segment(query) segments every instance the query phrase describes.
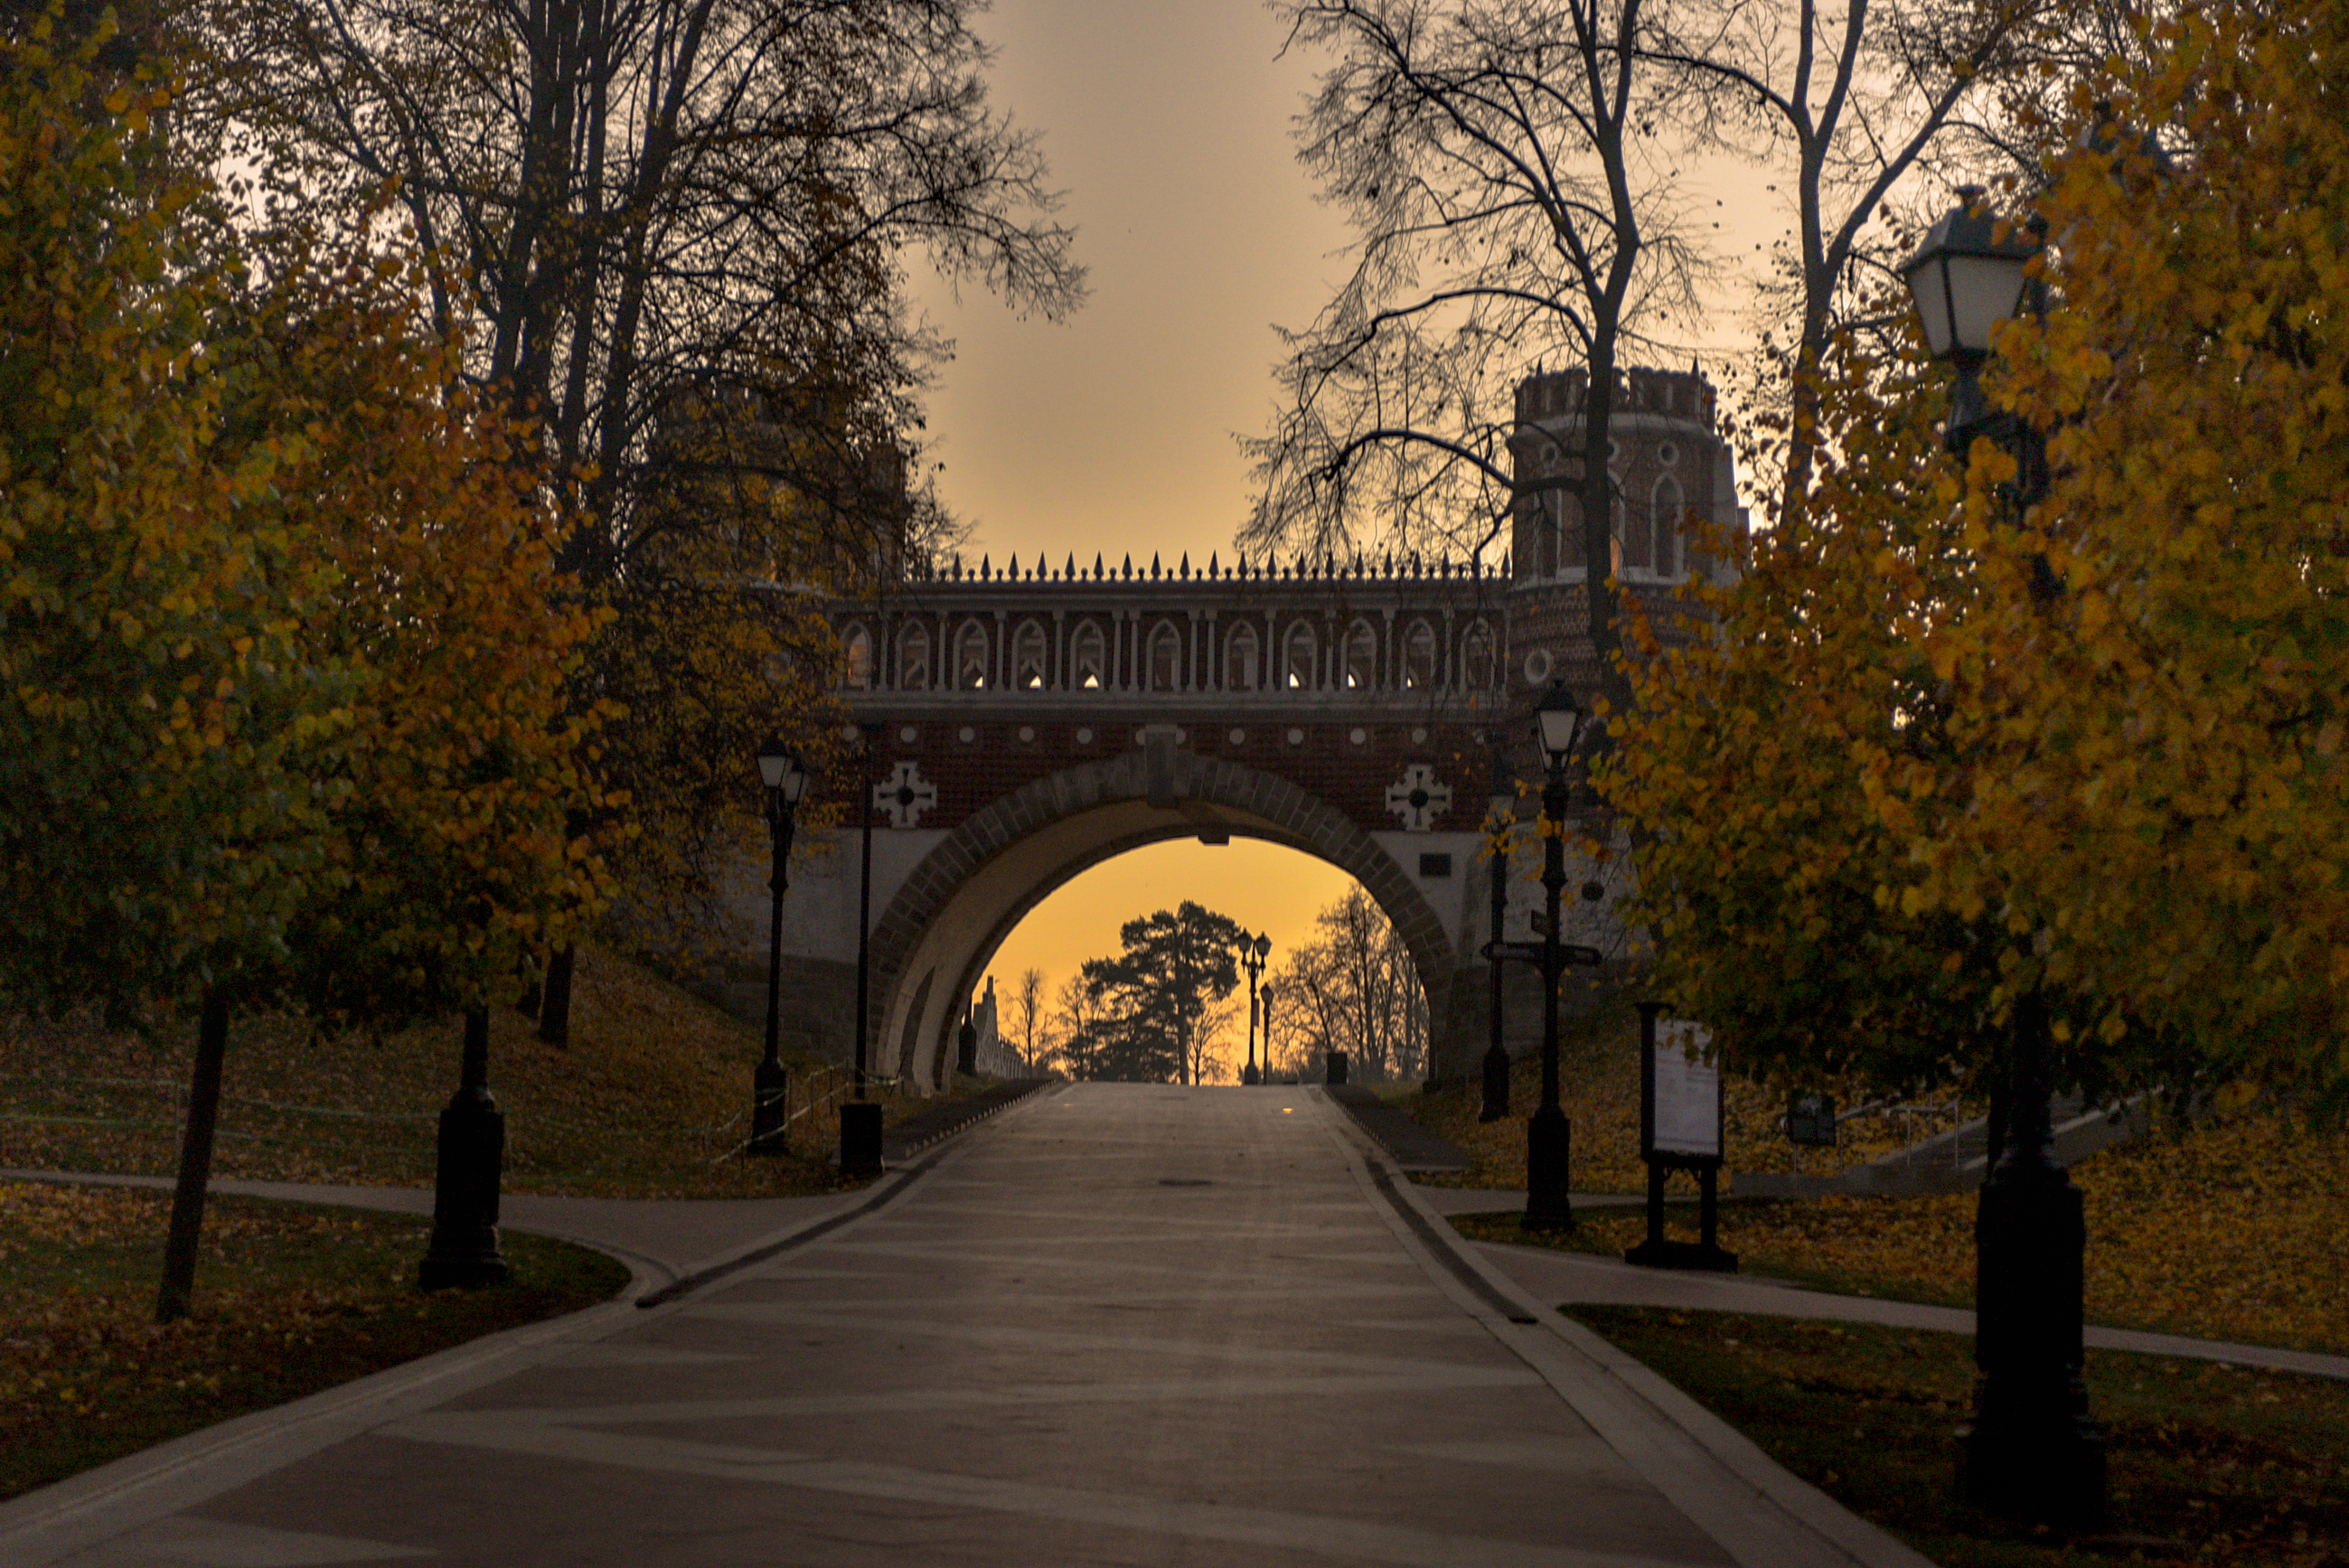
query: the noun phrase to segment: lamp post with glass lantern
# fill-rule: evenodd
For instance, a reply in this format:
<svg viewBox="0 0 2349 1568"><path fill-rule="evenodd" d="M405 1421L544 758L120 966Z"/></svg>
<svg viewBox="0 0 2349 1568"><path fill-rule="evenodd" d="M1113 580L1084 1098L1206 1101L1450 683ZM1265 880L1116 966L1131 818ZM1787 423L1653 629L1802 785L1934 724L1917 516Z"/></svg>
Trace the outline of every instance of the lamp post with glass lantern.
<svg viewBox="0 0 2349 1568"><path fill-rule="evenodd" d="M1541 1103L1527 1122L1527 1202L1520 1223L1526 1230L1568 1229L1574 1225L1570 1200L1570 1123L1560 1105L1558 1020L1560 978L1565 957L1559 939L1561 894L1566 882L1564 857L1565 810L1569 798L1566 768L1585 717L1562 680L1555 681L1536 707L1536 734L1547 766L1543 799L1544 884L1547 913L1539 959L1545 988Z"/></svg>
<svg viewBox="0 0 2349 1568"><path fill-rule="evenodd" d="M1248 975L1250 1002L1249 1019L1248 1057L1242 1078L1243 1086L1258 1086L1268 1075L1269 1061L1268 1038L1267 1052L1267 1073L1260 1074L1256 1064L1256 1044L1258 1012L1258 983L1270 946L1268 934L1259 934L1251 938L1244 937L1238 947L1239 958Z"/></svg>
<svg viewBox="0 0 2349 1568"><path fill-rule="evenodd" d="M2014 1002L2007 1140L1981 1189L1977 1218L1977 1379L1973 1417L1961 1434L1961 1486L1968 1500L1986 1511L2041 1522L2088 1527L2103 1519L2106 1497L2105 1453L2083 1384L2085 1225L2082 1195L2054 1159L2049 1099L2048 1010L2044 994L2034 986ZM2044 284L2027 271L2041 244L1997 219L1977 187L1967 187L1903 268L1932 356L1957 370L1944 438L1962 462L1978 436L1988 438L2017 459L2018 476L2002 498L2016 518L2045 496L2049 483L2044 437L2026 418L1989 407L1979 380L1997 325L2023 308L2044 310ZM2059 590L2043 557L2033 562L2033 595L2044 601Z"/></svg>
<svg viewBox="0 0 2349 1568"><path fill-rule="evenodd" d="M781 1153L786 1150L788 1076L780 1057L780 981L782 909L796 810L803 797L808 777L798 753L780 740L770 740L759 752L757 761L765 794L764 813L771 836L770 957L762 1057L755 1071L750 1151L756 1153Z"/></svg>

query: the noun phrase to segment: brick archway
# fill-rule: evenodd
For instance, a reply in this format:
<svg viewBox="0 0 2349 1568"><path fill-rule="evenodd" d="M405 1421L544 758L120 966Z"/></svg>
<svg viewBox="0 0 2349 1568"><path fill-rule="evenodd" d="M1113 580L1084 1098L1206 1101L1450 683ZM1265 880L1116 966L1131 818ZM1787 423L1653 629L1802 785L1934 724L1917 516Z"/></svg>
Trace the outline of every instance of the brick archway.
<svg viewBox="0 0 2349 1568"><path fill-rule="evenodd" d="M1398 862L1348 815L1288 779L1237 761L1176 749L1156 763L1139 749L1034 779L972 813L923 858L876 919L871 942L874 1067L934 1087L957 1018L956 1000L970 993L1002 939L1041 900L1080 872L1128 850L1167 840L1227 834L1264 840L1309 853L1351 874L1377 902L1409 948L1432 1006L1444 999L1461 959L1442 919Z"/></svg>

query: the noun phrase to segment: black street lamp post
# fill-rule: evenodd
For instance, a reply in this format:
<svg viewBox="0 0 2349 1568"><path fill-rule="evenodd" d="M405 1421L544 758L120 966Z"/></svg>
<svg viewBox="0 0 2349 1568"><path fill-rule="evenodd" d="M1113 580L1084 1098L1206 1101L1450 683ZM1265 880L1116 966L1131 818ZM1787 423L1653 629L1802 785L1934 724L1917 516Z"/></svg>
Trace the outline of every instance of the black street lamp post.
<svg viewBox="0 0 2349 1568"><path fill-rule="evenodd" d="M1239 946L1239 958L1247 973L1249 981L1249 1019L1248 1058L1242 1078L1243 1086L1258 1086L1268 1077L1269 1050L1268 1035L1266 1072L1260 1074L1256 1063L1256 1044L1258 1010L1259 979L1270 948L1269 934L1259 934L1252 938L1244 938Z"/></svg>
<svg viewBox="0 0 2349 1568"><path fill-rule="evenodd" d="M1986 1511L2034 1522L2085 1528L2102 1522L2106 1502L2105 1452L2082 1380L2085 1232L2082 1196L2053 1155L2045 996L2034 986L2014 1003L2008 1137L1981 1191L1977 1220L1977 1379L1973 1417L1961 1434L1961 1489L1969 1501ZM2049 483L2044 437L2028 419L1989 408L1979 381L1995 325L2023 308L2044 310L2044 287L2026 269L2040 242L2001 224L1976 187L1968 187L1903 269L1933 355L1957 369L1945 439L1961 461L1977 437L1987 437L2017 459L2018 477L2004 497L2017 517L2045 495ZM2057 586L2043 558L2033 562L2033 595L2051 598Z"/></svg>
<svg viewBox="0 0 2349 1568"><path fill-rule="evenodd" d="M1510 1099L1510 1060L1504 1038L1504 972L1497 950L1502 941L1507 903L1508 833L1514 824L1516 807L1516 791L1509 782L1504 734L1496 730L1486 737L1491 749L1491 782L1487 820L1493 834L1488 939L1495 951L1490 964L1489 1046L1482 1059L1482 1102L1479 1121L1491 1122L1507 1117Z"/></svg>
<svg viewBox="0 0 2349 1568"><path fill-rule="evenodd" d="M419 1264L419 1282L422 1290L472 1289L507 1279L509 1268L500 1251L498 1231L504 1119L488 1089L489 1015L486 1006L466 1010L460 1088L439 1117L433 1223L426 1254Z"/></svg>
<svg viewBox="0 0 2349 1568"><path fill-rule="evenodd" d="M757 761L765 793L764 814L773 840L771 875L771 944L762 1057L755 1072L750 1152L778 1155L787 1150L788 1075L780 1058L780 1007L782 910L796 811L806 789L807 773L796 751L779 740L771 740L759 751Z"/></svg>
<svg viewBox="0 0 2349 1568"><path fill-rule="evenodd" d="M840 1169L843 1176L878 1176L883 1165L883 1108L866 1099L869 1061L869 951L874 794L875 788L870 775L876 726L858 726L855 776L861 812L860 882L856 974L854 1099L840 1106Z"/></svg>
<svg viewBox="0 0 2349 1568"><path fill-rule="evenodd" d="M1536 732L1548 768L1543 797L1544 871L1547 920L1540 950L1545 992L1541 1103L1527 1122L1527 1202L1520 1224L1527 1230L1557 1230L1573 1227L1570 1196L1571 1126L1560 1105L1558 1020L1560 979L1565 959L1559 938L1561 894L1566 882L1564 857L1565 812L1569 799L1566 768L1584 716L1562 680L1554 683L1536 708Z"/></svg>

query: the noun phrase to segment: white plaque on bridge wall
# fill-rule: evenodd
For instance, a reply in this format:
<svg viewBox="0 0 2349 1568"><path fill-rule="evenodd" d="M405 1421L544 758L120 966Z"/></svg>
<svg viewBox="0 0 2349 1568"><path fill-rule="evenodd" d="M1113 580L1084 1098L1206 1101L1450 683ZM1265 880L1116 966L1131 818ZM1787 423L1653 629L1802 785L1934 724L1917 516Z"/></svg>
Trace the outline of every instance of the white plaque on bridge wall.
<svg viewBox="0 0 2349 1568"><path fill-rule="evenodd" d="M1643 1052L1646 1081L1643 1085L1643 1156L1692 1161L1719 1161L1723 1156L1723 1102L1718 1066L1703 1060L1711 1032L1693 1020L1657 1018L1651 1047Z"/></svg>

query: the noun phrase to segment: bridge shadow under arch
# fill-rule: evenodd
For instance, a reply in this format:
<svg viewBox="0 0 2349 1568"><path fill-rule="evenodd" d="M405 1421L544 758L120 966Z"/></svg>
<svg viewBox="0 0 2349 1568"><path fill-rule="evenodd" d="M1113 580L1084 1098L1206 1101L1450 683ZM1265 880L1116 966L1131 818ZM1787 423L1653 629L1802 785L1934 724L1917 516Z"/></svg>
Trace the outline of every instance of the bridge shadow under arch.
<svg viewBox="0 0 2349 1568"><path fill-rule="evenodd" d="M1030 911L1080 873L1129 851L1166 841L1220 833L1265 841L1311 855L1351 875L1381 907L1408 948L1432 1007L1443 999L1462 960L1435 910L1395 860L1348 816L1287 779L1237 762L1175 749L1153 779L1152 761L1139 749L1051 773L1012 790L968 818L918 863L875 923L872 939L875 1066L933 1087L941 1082L963 999L976 986L1002 941Z"/></svg>

